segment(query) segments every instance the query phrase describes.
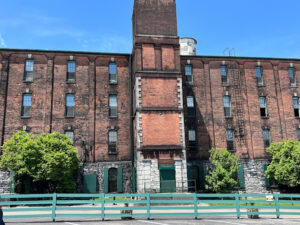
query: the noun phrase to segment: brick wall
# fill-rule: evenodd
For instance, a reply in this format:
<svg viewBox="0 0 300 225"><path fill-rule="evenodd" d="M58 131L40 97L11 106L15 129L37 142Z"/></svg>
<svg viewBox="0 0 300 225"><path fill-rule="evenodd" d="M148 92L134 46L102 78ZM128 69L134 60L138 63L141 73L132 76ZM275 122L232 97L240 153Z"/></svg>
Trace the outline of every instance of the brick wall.
<svg viewBox="0 0 300 225"><path fill-rule="evenodd" d="M177 81L176 77L174 78L143 78L141 83L142 89L141 94L142 102L141 106L144 107L160 107L165 106L163 107L177 108L178 106L178 100Z"/></svg>
<svg viewBox="0 0 300 225"><path fill-rule="evenodd" d="M143 44L142 49L142 61L143 69L145 70L150 69L154 70L155 68L155 54L154 45L152 44Z"/></svg>
<svg viewBox="0 0 300 225"><path fill-rule="evenodd" d="M74 145L77 147L80 157L88 161L106 161L131 160L131 156L130 145L131 141L130 134L130 92L129 85L130 79L129 74L128 55L103 55L83 54L46 52L11 52L7 51L2 53L9 58L9 74L7 106L5 125L5 140L11 137L16 131L22 130L25 125L27 130L34 134L40 134L44 132L57 132L64 133L64 131L70 129L74 131ZM108 155L108 131L115 128L118 132L118 153L113 155ZM32 93L32 109L30 118L21 118L22 96L25 93ZM34 75L33 82L24 82L24 65L29 53L31 54L34 61ZM109 94L118 94L118 118L110 119L108 115L108 98ZM73 93L75 97L75 118L70 118L65 117L66 94ZM76 63L76 82L70 83L66 81L67 71L67 63L71 55ZM118 84L109 85L108 66L110 61L114 61L117 65ZM4 64L3 59L0 66L1 78L5 80L5 71L1 69ZM0 104L3 105L3 95L0 95ZM3 119L3 107L0 108L0 115ZM2 118L0 125L4 124Z"/></svg>
<svg viewBox="0 0 300 225"><path fill-rule="evenodd" d="M182 57L181 60L182 72L184 75L184 67L189 61L193 68L193 85L184 84L184 100L186 106L186 96L191 94L195 96L196 115L195 119L187 116L187 110L185 113L186 137L190 126L196 128L198 145L196 151L189 151L189 143L187 137L186 142L188 147L187 154L190 159L198 158L203 159L208 158L208 151L211 147L226 148L226 129L231 128L235 130L235 134L236 154L241 158L267 158L266 152L264 148L262 129L266 128L270 129L271 142L278 142L284 139L297 139L297 134L296 130L299 126L299 119L295 118L292 101L292 97L299 94L299 86L291 87L288 73L288 69L291 65L295 68L296 76L296 80L300 79L300 75L299 71L300 63L294 60L274 59L275 60L259 59L236 59L232 60L228 58ZM242 102L242 118L245 124L245 139L239 139L237 105L238 101ZM223 95L227 94L231 96L232 118L225 118L224 113ZM260 117L259 96L266 96L268 117L264 118ZM224 64L228 66L228 73L229 85L221 85L221 79L220 66ZM264 85L260 88L257 84L257 81L255 68L259 64L263 70ZM239 72L239 87L240 97L237 99L235 88L234 78Z"/></svg>
<svg viewBox="0 0 300 225"><path fill-rule="evenodd" d="M133 21L133 27L134 37L136 33L137 34L160 35L177 36L177 25L176 8L176 4L174 0L153 0L149 1L143 0L135 0L134 4Z"/></svg>
<svg viewBox="0 0 300 225"><path fill-rule="evenodd" d="M165 112L163 113L142 113L142 126L143 134L142 141L142 146L150 146L171 145L181 145L180 138L180 123L179 113Z"/></svg>

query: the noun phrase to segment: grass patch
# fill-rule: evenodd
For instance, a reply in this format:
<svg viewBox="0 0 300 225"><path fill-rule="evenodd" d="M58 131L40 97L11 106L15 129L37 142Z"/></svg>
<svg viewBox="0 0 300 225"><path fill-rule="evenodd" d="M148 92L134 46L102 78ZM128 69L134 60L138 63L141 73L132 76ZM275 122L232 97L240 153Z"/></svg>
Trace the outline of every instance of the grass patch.
<svg viewBox="0 0 300 225"><path fill-rule="evenodd" d="M275 201L269 202L264 198L255 198L247 199L243 198L241 199L240 200L240 206L275 206ZM234 206L237 204L235 203L207 203L211 206ZM300 203L281 203L279 200L279 205L282 206L300 206ZM242 201L247 201L263 200L266 202L253 202L247 203ZM235 199L231 199L229 200L235 201ZM217 199L220 201L221 201L221 199ZM225 199L228 200L230 199Z"/></svg>
<svg viewBox="0 0 300 225"><path fill-rule="evenodd" d="M130 198L118 197L114 198L110 197L112 198L105 198L106 203L108 201L132 201L134 200ZM89 199L92 200L100 201L103 199L101 198L97 198L93 199Z"/></svg>

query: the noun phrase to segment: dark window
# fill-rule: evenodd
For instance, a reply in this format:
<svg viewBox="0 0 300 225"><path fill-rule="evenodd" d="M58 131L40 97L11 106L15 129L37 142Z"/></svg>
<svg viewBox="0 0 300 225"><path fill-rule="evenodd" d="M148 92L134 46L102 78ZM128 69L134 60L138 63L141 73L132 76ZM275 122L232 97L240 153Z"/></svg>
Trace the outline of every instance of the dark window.
<svg viewBox="0 0 300 225"><path fill-rule="evenodd" d="M109 66L109 83L112 84L116 84L117 82L117 64L115 63L110 63Z"/></svg>
<svg viewBox="0 0 300 225"><path fill-rule="evenodd" d="M294 68L289 68L288 70L290 82L291 87L292 86L296 86L296 83L295 72Z"/></svg>
<svg viewBox="0 0 300 225"><path fill-rule="evenodd" d="M76 66L76 65L75 61L68 61L67 68L67 82L75 82Z"/></svg>
<svg viewBox="0 0 300 225"><path fill-rule="evenodd" d="M27 82L32 82L33 80L34 63L34 61L32 60L26 60L25 65L24 81Z"/></svg>
<svg viewBox="0 0 300 225"><path fill-rule="evenodd" d="M260 113L261 117L266 117L268 116L267 113L266 98L267 97L259 97L260 109Z"/></svg>
<svg viewBox="0 0 300 225"><path fill-rule="evenodd" d="M108 188L110 193L113 193L118 191L118 169L116 168L110 168L108 171Z"/></svg>
<svg viewBox="0 0 300 225"><path fill-rule="evenodd" d="M74 117L75 115L75 102L74 95L72 94L67 94L66 97L66 117Z"/></svg>
<svg viewBox="0 0 300 225"><path fill-rule="evenodd" d="M259 86L263 86L264 84L262 69L262 68L261 66L257 66L256 69L257 84Z"/></svg>
<svg viewBox="0 0 300 225"><path fill-rule="evenodd" d="M65 135L70 139L73 144L74 140L74 132L71 130L67 130L69 131L65 131Z"/></svg>
<svg viewBox="0 0 300 225"><path fill-rule="evenodd" d="M270 137L270 133L269 129L263 129L263 133L264 147L265 148L269 147L271 143Z"/></svg>
<svg viewBox="0 0 300 225"><path fill-rule="evenodd" d="M234 130L232 129L227 129L226 132L227 149L229 151L234 151L235 149L234 134Z"/></svg>
<svg viewBox="0 0 300 225"><path fill-rule="evenodd" d="M117 95L113 94L114 95L109 95L109 117L117 117L118 112L117 111Z"/></svg>
<svg viewBox="0 0 300 225"><path fill-rule="evenodd" d="M108 143L109 153L117 153L117 131L115 130L110 130L108 134Z"/></svg>
<svg viewBox="0 0 300 225"><path fill-rule="evenodd" d="M195 110L194 97L192 96L187 96L187 110L188 116L192 116L191 117L195 116Z"/></svg>
<svg viewBox="0 0 300 225"><path fill-rule="evenodd" d="M299 117L299 98L297 97L293 97L293 101L294 113L295 117Z"/></svg>
<svg viewBox="0 0 300 225"><path fill-rule="evenodd" d="M223 97L224 105L224 111L225 117L232 117L231 106L231 97L229 96L225 96Z"/></svg>
<svg viewBox="0 0 300 225"><path fill-rule="evenodd" d="M186 83L191 84L193 83L193 76L192 69L192 65L185 65L185 69Z"/></svg>
<svg viewBox="0 0 300 225"><path fill-rule="evenodd" d="M297 136L299 142L300 140L300 128L298 128L297 131Z"/></svg>
<svg viewBox="0 0 300 225"><path fill-rule="evenodd" d="M21 116L24 117L31 117L32 100L32 94L23 94L22 107Z"/></svg>
<svg viewBox="0 0 300 225"><path fill-rule="evenodd" d="M227 66L224 65L220 67L221 73L221 81L223 85L227 85L228 83L228 75Z"/></svg>

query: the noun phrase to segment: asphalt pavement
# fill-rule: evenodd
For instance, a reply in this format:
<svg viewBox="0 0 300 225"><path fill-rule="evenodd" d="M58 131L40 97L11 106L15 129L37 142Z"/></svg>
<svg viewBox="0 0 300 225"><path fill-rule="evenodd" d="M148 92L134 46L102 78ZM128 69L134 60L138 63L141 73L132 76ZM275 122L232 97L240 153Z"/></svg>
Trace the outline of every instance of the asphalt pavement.
<svg viewBox="0 0 300 225"><path fill-rule="evenodd" d="M196 220L188 218L185 219L181 217L182 218L176 218L168 219L164 218L152 220L135 219L131 220L106 220L104 221L92 219L79 220L73 219L75 220L66 219L62 218L56 222L52 222L48 220L42 219L9 219L5 220L5 224L16 225L30 225L28 224L39 225L37 224L46 225L54 224L61 225L97 225L101 224L114 225L199 225L246 225L300 225L300 219L296 218L280 219L270 219L266 218L256 219L248 219L244 218L240 219L226 218L203 218Z"/></svg>

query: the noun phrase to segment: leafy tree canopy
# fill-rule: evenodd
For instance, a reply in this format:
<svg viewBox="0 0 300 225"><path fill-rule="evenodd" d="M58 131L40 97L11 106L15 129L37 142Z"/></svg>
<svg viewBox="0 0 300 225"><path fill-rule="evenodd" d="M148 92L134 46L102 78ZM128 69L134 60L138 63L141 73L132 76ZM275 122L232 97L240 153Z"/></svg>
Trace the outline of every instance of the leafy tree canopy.
<svg viewBox="0 0 300 225"><path fill-rule="evenodd" d="M239 164L239 158L232 154L226 149L221 150L215 149L210 149L210 156L209 160L210 162L209 173L206 177L206 189L210 190L217 193L227 193L231 191L235 187L238 185L237 176L237 172Z"/></svg>
<svg viewBox="0 0 300 225"><path fill-rule="evenodd" d="M27 175L33 178L33 182L44 181L50 181L54 186L54 191L61 192L74 192L76 183L74 177L80 165L77 149L73 146L70 139L64 135L59 133L41 134L39 137L31 134L27 134L23 131L19 131L13 135L10 139L6 141L2 147L3 154L1 158L0 165L1 168L15 172L15 180L16 184L20 183L21 178Z"/></svg>
<svg viewBox="0 0 300 225"><path fill-rule="evenodd" d="M279 183L277 184L286 185L290 187L295 187L300 185L300 142L293 140L287 140L289 141L284 141L276 143L271 144L271 145L268 149L267 147L267 151L272 158L271 164L267 168L266 174L268 178L273 178Z"/></svg>

